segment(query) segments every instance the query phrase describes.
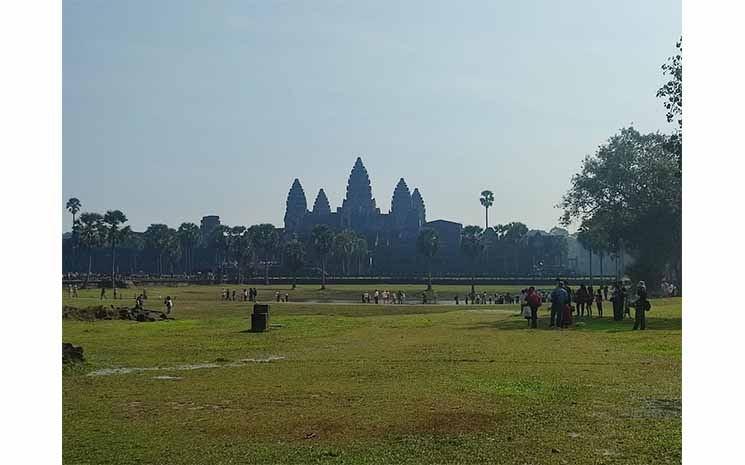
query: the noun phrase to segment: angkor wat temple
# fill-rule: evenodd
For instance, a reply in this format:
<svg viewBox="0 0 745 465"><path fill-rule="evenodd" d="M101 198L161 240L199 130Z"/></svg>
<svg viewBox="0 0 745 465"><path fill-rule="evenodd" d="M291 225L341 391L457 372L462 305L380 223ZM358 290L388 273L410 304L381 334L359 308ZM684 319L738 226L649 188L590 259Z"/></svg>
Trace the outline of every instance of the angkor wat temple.
<svg viewBox="0 0 745 465"><path fill-rule="evenodd" d="M308 210L306 196L299 179L295 179L288 193L284 218L285 232L306 236L315 225L324 224L336 230L350 229L366 238L377 265L391 271L406 271L416 265L416 239L421 229L427 227L437 230L440 240L440 248L438 254L441 258L458 255L458 247L462 224L444 220L426 222L426 210L424 200L417 187L411 192L405 180L402 177L394 188L389 212L383 213L373 197L369 175L360 157L358 157L352 169L347 183L346 196L341 205L332 211L327 196L321 187L313 204L312 210Z"/></svg>

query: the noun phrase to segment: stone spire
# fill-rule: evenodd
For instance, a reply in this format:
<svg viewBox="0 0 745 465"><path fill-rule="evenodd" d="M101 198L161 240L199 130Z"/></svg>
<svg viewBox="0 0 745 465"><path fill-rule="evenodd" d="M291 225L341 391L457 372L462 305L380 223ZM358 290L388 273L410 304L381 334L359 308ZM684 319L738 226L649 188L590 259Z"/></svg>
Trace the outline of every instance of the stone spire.
<svg viewBox="0 0 745 465"><path fill-rule="evenodd" d="M329 202L325 193L323 189L321 188L318 193L314 203L312 213L315 215L328 215L331 213L330 206Z"/></svg>
<svg viewBox="0 0 745 465"><path fill-rule="evenodd" d="M358 157L351 171L348 181L346 196L342 204L342 210L346 210L356 215L369 215L374 213L375 209L375 202L372 196L370 181L367 171L363 164L362 159Z"/></svg>
<svg viewBox="0 0 745 465"><path fill-rule="evenodd" d="M421 228L426 222L426 210L424 202L418 188L415 188L412 194L411 203L412 201L412 209L411 213L410 220L416 228Z"/></svg>
<svg viewBox="0 0 745 465"><path fill-rule="evenodd" d="M296 177L288 193L286 204L286 212L284 217L285 229L290 230L294 230L298 229L304 217L307 213L307 204L305 194L299 180Z"/></svg>
<svg viewBox="0 0 745 465"><path fill-rule="evenodd" d="M395 188L393 193L390 214L393 220L395 227L400 228L404 226L412 209L412 199L411 194L405 180L401 178Z"/></svg>

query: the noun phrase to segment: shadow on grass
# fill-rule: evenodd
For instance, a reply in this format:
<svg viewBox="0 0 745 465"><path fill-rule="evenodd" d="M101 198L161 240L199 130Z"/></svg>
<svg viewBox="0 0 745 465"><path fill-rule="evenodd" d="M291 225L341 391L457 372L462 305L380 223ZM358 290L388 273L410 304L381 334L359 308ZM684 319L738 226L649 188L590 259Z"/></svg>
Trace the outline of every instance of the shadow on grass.
<svg viewBox="0 0 745 465"><path fill-rule="evenodd" d="M612 333L631 331L634 323L633 319L626 319L622 321L614 321L609 318L590 318L584 319L574 320L574 324L565 330L580 331L594 331ZM467 326L465 329L485 329L508 330L523 330L530 329L527 320L518 316L514 316L509 318L500 320L480 322L474 325ZM647 318L647 326L646 330L650 331L659 330L681 330L681 319L677 318ZM550 318L539 318L537 330L554 330L550 325Z"/></svg>

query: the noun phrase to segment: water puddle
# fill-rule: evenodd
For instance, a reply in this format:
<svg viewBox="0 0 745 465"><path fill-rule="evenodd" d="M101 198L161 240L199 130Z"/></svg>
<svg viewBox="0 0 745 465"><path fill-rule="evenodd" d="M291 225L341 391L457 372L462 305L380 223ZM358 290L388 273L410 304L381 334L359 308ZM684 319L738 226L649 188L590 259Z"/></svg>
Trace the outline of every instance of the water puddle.
<svg viewBox="0 0 745 465"><path fill-rule="evenodd" d="M269 356L264 358L250 358L242 359L236 362L222 363L212 363L190 364L181 365L170 367L128 367L106 368L90 372L85 376L91 376L95 377L146 372L153 371L186 371L202 369L229 367L241 367L251 363L268 363L285 359L283 356ZM153 379L180 379L182 378L167 376L157 376Z"/></svg>

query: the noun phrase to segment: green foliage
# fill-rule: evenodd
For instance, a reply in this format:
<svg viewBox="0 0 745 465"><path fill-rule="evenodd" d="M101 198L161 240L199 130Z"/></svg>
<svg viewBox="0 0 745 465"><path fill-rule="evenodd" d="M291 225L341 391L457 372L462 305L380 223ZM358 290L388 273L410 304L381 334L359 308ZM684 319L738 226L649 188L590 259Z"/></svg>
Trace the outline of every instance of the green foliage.
<svg viewBox="0 0 745 465"><path fill-rule="evenodd" d="M431 228L423 228L418 235L416 245L417 253L430 260L436 255L439 248L439 237L436 231Z"/></svg>
<svg viewBox="0 0 745 465"><path fill-rule="evenodd" d="M294 238L285 243L283 250L283 260L286 266L295 274L305 265L305 261L306 253L304 244L296 238Z"/></svg>
<svg viewBox="0 0 745 465"><path fill-rule="evenodd" d="M73 226L75 223L76 215L80 210L82 205L79 199L72 197L66 203L66 209L72 214L73 218Z"/></svg>
<svg viewBox="0 0 745 465"><path fill-rule="evenodd" d="M666 63L662 65L663 75L668 76L669 80L657 91L657 97L663 99L665 107L667 111L667 121L671 123L677 120L678 128L682 130L682 38L675 44L678 51L676 55L669 57Z"/></svg>
<svg viewBox="0 0 745 465"><path fill-rule="evenodd" d="M473 262L476 261L484 250L484 243L482 239L483 235L483 229L475 225L470 225L465 227L461 230L460 247L461 252Z"/></svg>
<svg viewBox="0 0 745 465"><path fill-rule="evenodd" d="M625 128L618 134L610 138L607 144L601 145L595 155L586 157L583 163L581 172L573 176L570 189L564 197L561 204L564 211L562 222L569 225L572 221L580 221L580 231L595 231L582 233L583 240L589 241L599 250L618 250L621 246L633 254L636 260L650 262L638 268L648 270L657 269L658 273L642 277L651 283L658 282L666 265L679 259L680 238L681 186L681 174L677 158L665 148L666 137L659 134L641 134L633 128Z"/></svg>

